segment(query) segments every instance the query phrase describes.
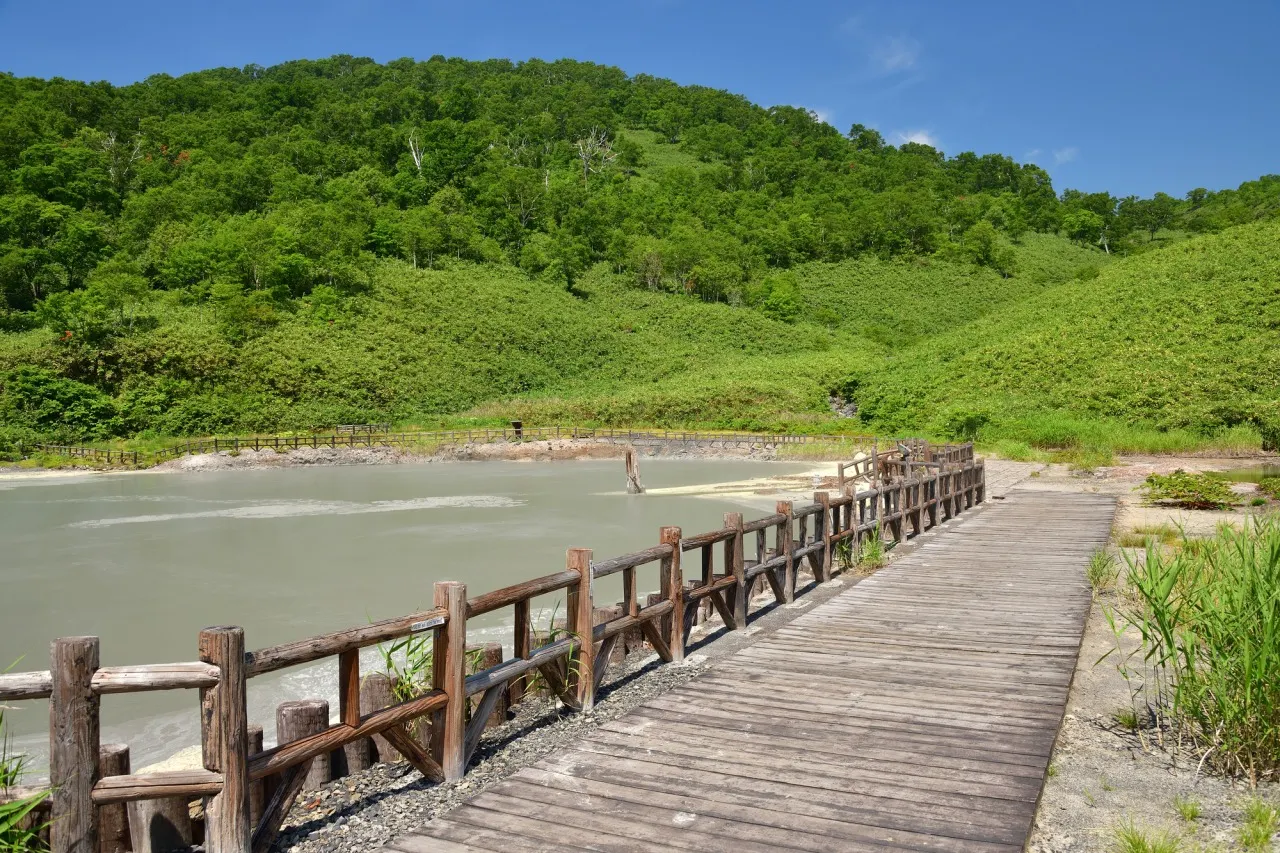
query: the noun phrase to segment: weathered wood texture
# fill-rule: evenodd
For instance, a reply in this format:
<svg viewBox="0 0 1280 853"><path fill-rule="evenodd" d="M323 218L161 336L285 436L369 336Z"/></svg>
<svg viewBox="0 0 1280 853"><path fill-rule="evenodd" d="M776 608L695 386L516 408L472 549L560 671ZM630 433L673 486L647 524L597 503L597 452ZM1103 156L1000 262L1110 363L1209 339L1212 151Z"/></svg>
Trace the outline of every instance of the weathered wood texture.
<svg viewBox="0 0 1280 853"><path fill-rule="evenodd" d="M1091 552L1106 542L1115 509L1111 497L1027 490L952 523L946 533L921 540L920 549L721 662L699 678L643 706L479 795L466 805L389 844L400 851L490 850L763 851L1021 851L1026 841L1069 689L1091 596L1083 572Z"/></svg>
<svg viewBox="0 0 1280 853"><path fill-rule="evenodd" d="M113 804L100 807L98 815L98 853L127 853L131 850L127 813L125 804ZM101 744L99 754L99 778L126 775L130 773L130 756L129 747L124 744Z"/></svg>
<svg viewBox="0 0 1280 853"><path fill-rule="evenodd" d="M74 637L57 639L51 646L52 692L50 706L50 771L52 810L56 818L51 825L51 853L95 853L98 845L96 814L91 797L97 779L100 744L99 699L91 688L91 680L99 665L99 643L97 637Z"/></svg>

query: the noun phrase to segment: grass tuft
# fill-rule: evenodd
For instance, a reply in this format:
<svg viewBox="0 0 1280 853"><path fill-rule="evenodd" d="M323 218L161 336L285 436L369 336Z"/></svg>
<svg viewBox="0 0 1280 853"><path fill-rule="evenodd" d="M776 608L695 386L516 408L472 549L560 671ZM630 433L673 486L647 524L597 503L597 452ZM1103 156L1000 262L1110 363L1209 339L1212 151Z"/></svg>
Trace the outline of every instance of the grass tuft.
<svg viewBox="0 0 1280 853"><path fill-rule="evenodd" d="M1158 830L1140 826L1127 819L1115 827L1115 843L1112 849L1117 853L1178 853L1183 847L1179 836L1165 829Z"/></svg>
<svg viewBox="0 0 1280 853"><path fill-rule="evenodd" d="M1244 823L1239 830L1237 838L1241 847L1250 853L1268 850L1280 819L1280 814L1275 806L1255 797L1247 803L1243 811Z"/></svg>
<svg viewBox="0 0 1280 853"><path fill-rule="evenodd" d="M1201 804L1194 797L1187 795L1178 795L1174 800L1174 807L1180 818L1187 823L1192 823L1199 819L1202 815L1203 811Z"/></svg>
<svg viewBox="0 0 1280 853"><path fill-rule="evenodd" d="M862 540L859 550L857 565L860 571L870 573L883 567L886 562L886 552L881 534L878 529L874 529Z"/></svg>
<svg viewBox="0 0 1280 853"><path fill-rule="evenodd" d="M1104 549L1098 549L1091 555L1089 563L1086 569L1086 576L1095 594L1099 594L1110 591L1116 587L1119 575L1119 567L1114 557Z"/></svg>
<svg viewBox="0 0 1280 853"><path fill-rule="evenodd" d="M1141 727L1141 719L1135 709L1121 709L1113 714L1113 718L1117 724L1129 731L1134 732L1138 731Z"/></svg>
<svg viewBox="0 0 1280 853"><path fill-rule="evenodd" d="M1051 454L1052 461L1067 464L1070 470L1085 473L1091 473L1098 468L1114 465L1114 454L1111 448L1106 446L1089 444L1069 447Z"/></svg>
<svg viewBox="0 0 1280 853"><path fill-rule="evenodd" d="M1124 548L1144 548L1157 546L1174 547L1183 541L1182 533L1175 527L1165 524L1155 525L1137 525L1130 529L1117 535L1116 540L1118 546Z"/></svg>

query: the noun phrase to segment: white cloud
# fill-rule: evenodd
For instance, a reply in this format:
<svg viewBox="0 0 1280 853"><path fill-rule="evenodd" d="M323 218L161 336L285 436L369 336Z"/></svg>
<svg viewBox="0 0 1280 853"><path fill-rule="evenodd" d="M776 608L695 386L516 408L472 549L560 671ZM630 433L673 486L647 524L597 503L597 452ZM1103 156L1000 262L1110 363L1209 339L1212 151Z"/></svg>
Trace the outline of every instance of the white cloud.
<svg viewBox="0 0 1280 853"><path fill-rule="evenodd" d="M1054 165L1061 165L1072 161L1076 159L1079 153L1078 148L1071 146L1053 150Z"/></svg>
<svg viewBox="0 0 1280 853"><path fill-rule="evenodd" d="M915 67L919 60L921 45L915 40L905 36L898 36L885 38L873 49L871 57L874 64L882 74L890 74L907 71Z"/></svg>
<svg viewBox="0 0 1280 853"><path fill-rule="evenodd" d="M818 122L830 124L833 114L831 110L819 108L809 108L810 111L814 116Z"/></svg>
<svg viewBox="0 0 1280 853"><path fill-rule="evenodd" d="M1041 155L1042 151L1038 148L1034 148L1025 153L1022 158L1025 161L1032 161Z"/></svg>
<svg viewBox="0 0 1280 853"><path fill-rule="evenodd" d="M940 148L939 138L930 131L922 129L917 130L895 131L890 136L898 146L909 142L927 145L936 148Z"/></svg>
<svg viewBox="0 0 1280 853"><path fill-rule="evenodd" d="M846 19L839 25L838 30L846 34L855 35L861 33L863 28L862 23L862 17L859 15L855 15Z"/></svg>

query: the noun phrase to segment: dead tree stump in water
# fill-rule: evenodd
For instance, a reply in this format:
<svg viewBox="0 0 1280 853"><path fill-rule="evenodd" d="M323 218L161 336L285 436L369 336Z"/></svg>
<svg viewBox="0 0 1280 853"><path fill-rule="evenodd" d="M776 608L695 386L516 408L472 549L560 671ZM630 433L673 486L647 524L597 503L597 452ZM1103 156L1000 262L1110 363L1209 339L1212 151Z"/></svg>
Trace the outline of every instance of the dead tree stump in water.
<svg viewBox="0 0 1280 853"><path fill-rule="evenodd" d="M628 447L626 450L625 459L627 478L627 494L640 494L644 493L644 489L640 483L637 459L634 447Z"/></svg>

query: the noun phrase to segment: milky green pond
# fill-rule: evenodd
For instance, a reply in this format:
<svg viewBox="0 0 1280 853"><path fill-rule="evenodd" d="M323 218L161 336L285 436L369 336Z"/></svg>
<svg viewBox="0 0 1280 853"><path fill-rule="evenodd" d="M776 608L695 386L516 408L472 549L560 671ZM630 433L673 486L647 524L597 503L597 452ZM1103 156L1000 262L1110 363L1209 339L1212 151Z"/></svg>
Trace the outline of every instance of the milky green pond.
<svg viewBox="0 0 1280 853"><path fill-rule="evenodd" d="M590 547L600 559L653 545L661 525L680 524L690 533L718 528L724 511L744 509L722 500L684 496L627 496L621 461L557 463L487 462L96 476L0 481L0 667L16 661L15 670L47 669L49 641L61 635L100 635L102 665L195 660L197 631L206 625L243 625L249 648L258 648L430 607L434 580L463 580L471 595L562 569L567 547ZM199 740L194 691L103 697L104 740L130 743L136 769ZM271 741L275 705L286 698L328 697L336 713L336 663L289 670L249 682L251 720L265 724ZM804 470L804 465L747 461L645 460L641 472L648 487L684 486ZM32 752L38 769L46 741L47 703L25 701L6 714L17 748ZM511 650L509 611L472 620L470 641L500 640ZM618 576L601 581L596 598L618 597ZM641 575L641 585L656 589L656 571ZM377 659L376 650L367 651L368 666ZM554 596L538 603L553 608Z"/></svg>

